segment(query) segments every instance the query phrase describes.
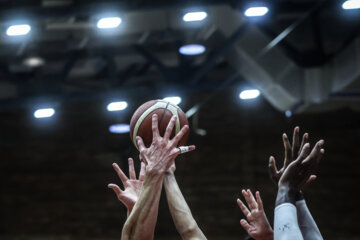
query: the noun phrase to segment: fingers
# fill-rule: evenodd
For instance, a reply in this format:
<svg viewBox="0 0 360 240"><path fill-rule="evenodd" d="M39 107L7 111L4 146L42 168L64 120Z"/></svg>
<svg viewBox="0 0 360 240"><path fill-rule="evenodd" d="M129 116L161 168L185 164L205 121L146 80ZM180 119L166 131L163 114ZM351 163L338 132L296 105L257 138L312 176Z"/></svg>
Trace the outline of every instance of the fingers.
<svg viewBox="0 0 360 240"><path fill-rule="evenodd" d="M136 139L140 153L141 156L141 152L143 152L146 148L144 143L141 137L139 136L137 136Z"/></svg>
<svg viewBox="0 0 360 240"><path fill-rule="evenodd" d="M180 154L186 153L192 151L196 149L195 145L192 145L188 146L181 146L177 148L180 150Z"/></svg>
<svg viewBox="0 0 360 240"><path fill-rule="evenodd" d="M155 139L159 137L160 135L159 136L158 122L158 118L157 114L153 114L152 117L152 125L153 139Z"/></svg>
<svg viewBox="0 0 360 240"><path fill-rule="evenodd" d="M317 176L315 175L311 175L306 182L303 187L303 190L305 188L311 183L316 180Z"/></svg>
<svg viewBox="0 0 360 240"><path fill-rule="evenodd" d="M145 163L143 162L141 162L141 169L139 175L139 181L144 181L145 173Z"/></svg>
<svg viewBox="0 0 360 240"><path fill-rule="evenodd" d="M293 160L296 159L296 158L298 154L300 144L299 135L299 129L300 131L299 127L295 127L294 130L293 134L292 147L292 158Z"/></svg>
<svg viewBox="0 0 360 240"><path fill-rule="evenodd" d="M318 141L312 150L310 154L306 159L302 161L302 165L304 166L313 164L317 165L321 158L324 153L324 149L322 149L322 148L324 144L324 140L319 140L321 141Z"/></svg>
<svg viewBox="0 0 360 240"><path fill-rule="evenodd" d="M128 158L129 170L129 175L131 180L136 180L136 175L134 165L133 159L132 158Z"/></svg>
<svg viewBox="0 0 360 240"><path fill-rule="evenodd" d="M119 188L120 187L115 184L111 184L113 183L109 184L108 183L108 188L112 189L115 193L118 198L119 198L120 194L121 196L122 190Z"/></svg>
<svg viewBox="0 0 360 240"><path fill-rule="evenodd" d="M263 204L262 200L260 196L260 192L258 191L256 191L256 200L258 205L258 209L259 211L263 211Z"/></svg>
<svg viewBox="0 0 360 240"><path fill-rule="evenodd" d="M169 139L175 125L177 117L174 114L169 122L164 135L164 139L168 140Z"/></svg>
<svg viewBox="0 0 360 240"><path fill-rule="evenodd" d="M117 173L123 184L125 186L128 179L127 177L116 163L113 163L112 165L114 169Z"/></svg>
<svg viewBox="0 0 360 240"><path fill-rule="evenodd" d="M306 143L302 149L300 154L296 160L297 163L300 163L309 155L310 151L310 144L308 143Z"/></svg>
<svg viewBox="0 0 360 240"><path fill-rule="evenodd" d="M248 222L244 219L241 219L240 222L240 224L244 229L246 231L249 233L250 233L250 229L251 227Z"/></svg>
<svg viewBox="0 0 360 240"><path fill-rule="evenodd" d="M250 210L254 210L258 209L258 206L253 196L252 192L248 189L247 191L243 190L242 193L248 205Z"/></svg>
<svg viewBox="0 0 360 240"><path fill-rule="evenodd" d="M189 126L188 125L184 125L182 128L171 141L173 146L177 146L178 143L184 135L188 132L189 128Z"/></svg>
<svg viewBox="0 0 360 240"><path fill-rule="evenodd" d="M301 144L299 149L298 150L298 155L300 155L302 149L305 144L308 143L309 136L308 133L305 133L303 136Z"/></svg>
<svg viewBox="0 0 360 240"><path fill-rule="evenodd" d="M269 161L269 166L268 164L270 178L274 181L276 181L277 178L276 178L278 171L276 166L276 162L274 157L272 156L270 156Z"/></svg>
<svg viewBox="0 0 360 240"><path fill-rule="evenodd" d="M285 154L284 165L285 169L287 167L291 160L291 145L286 134L284 133L282 137L284 146Z"/></svg>
<svg viewBox="0 0 360 240"><path fill-rule="evenodd" d="M247 215L251 213L250 212L249 210L243 202L239 199L237 199L237 203L240 208L242 212L245 216L249 216Z"/></svg>

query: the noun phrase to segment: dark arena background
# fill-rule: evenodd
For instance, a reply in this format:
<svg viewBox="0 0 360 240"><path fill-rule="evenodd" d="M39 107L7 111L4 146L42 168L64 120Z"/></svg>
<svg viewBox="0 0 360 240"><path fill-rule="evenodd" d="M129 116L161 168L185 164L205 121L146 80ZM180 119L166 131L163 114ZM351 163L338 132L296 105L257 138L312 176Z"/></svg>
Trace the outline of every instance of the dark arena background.
<svg viewBox="0 0 360 240"><path fill-rule="evenodd" d="M268 159L272 154L280 165L284 156L281 136L285 132L291 137L294 126L300 126L301 133L309 132L311 145L321 138L325 140L325 155L317 171L318 179L304 191L308 205L325 239L332 240L358 240L360 217L359 197L360 165L360 0L289 0L257 1L247 0L215 1L156 1L28 0L0 0L0 240L95 240L120 239L123 225L126 219L126 209L107 185L112 182L122 185L111 164L116 161L127 175L127 157L134 157L137 174L140 164L137 151L132 143L126 126L137 107L149 100L170 97L186 112L190 125L189 144L197 145L197 150L180 156L176 161L176 178L198 224L208 239L245 239L247 235L238 222L244 216L235 202L243 189L259 190L262 195L266 213L272 226L277 189L268 176ZM174 226L163 190L160 203L155 239L181 239ZM262 7L263 12L247 11L252 7Z"/></svg>

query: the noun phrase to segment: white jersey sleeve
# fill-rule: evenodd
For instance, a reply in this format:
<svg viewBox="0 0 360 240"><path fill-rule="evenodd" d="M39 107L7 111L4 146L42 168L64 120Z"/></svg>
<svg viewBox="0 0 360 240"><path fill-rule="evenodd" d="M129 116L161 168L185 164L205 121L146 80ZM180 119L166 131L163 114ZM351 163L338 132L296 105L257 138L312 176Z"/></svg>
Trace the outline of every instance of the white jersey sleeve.
<svg viewBox="0 0 360 240"><path fill-rule="evenodd" d="M295 206L293 204L289 203L285 203L280 205L275 208L274 223L274 240L302 240L304 239L301 233L298 223L297 214L297 210Z"/></svg>
<svg viewBox="0 0 360 240"><path fill-rule="evenodd" d="M301 200L296 202L297 214L300 229L303 236L305 240L323 240L323 238L306 204L305 200Z"/></svg>

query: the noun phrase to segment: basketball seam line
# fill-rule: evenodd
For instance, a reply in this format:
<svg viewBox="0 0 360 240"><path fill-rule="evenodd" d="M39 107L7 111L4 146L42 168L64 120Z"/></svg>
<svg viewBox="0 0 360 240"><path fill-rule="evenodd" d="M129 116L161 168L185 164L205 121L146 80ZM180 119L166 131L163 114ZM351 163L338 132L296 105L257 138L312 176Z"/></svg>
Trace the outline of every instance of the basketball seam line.
<svg viewBox="0 0 360 240"><path fill-rule="evenodd" d="M167 109L169 105L169 102L168 102L164 110L159 122L158 123L158 127L160 130L160 126L163 119L165 115Z"/></svg>

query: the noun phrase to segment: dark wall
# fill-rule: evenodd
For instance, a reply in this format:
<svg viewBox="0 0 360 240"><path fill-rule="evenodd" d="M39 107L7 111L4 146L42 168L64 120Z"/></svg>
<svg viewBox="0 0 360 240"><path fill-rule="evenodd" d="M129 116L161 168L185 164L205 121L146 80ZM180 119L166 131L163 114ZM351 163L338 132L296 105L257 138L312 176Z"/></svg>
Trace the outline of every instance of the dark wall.
<svg viewBox="0 0 360 240"><path fill-rule="evenodd" d="M199 118L199 127L207 130L208 134L203 137L191 133L189 142L197 145L197 151L180 157L177 161L177 180L199 225L209 239L240 239L246 235L238 221L243 217L236 203L236 198L240 196L241 189L248 188L261 192L269 220L272 222L276 188L268 178L267 165L269 156L274 155L280 164L283 158L281 136L283 132L291 133L293 127L299 125L302 131L309 131L312 144L322 137L326 142L326 155L318 169L318 178L305 193L311 211L326 239L358 239L359 208L357 199L360 180L360 141L360 114L345 109L327 113L295 116L289 119L275 110L262 98L246 103L238 101L234 90L226 90L210 100L201 108ZM127 173L127 157L138 157L128 135L116 135L109 133L107 129L109 124L118 121L129 121L132 112L144 99L138 99L129 109L122 113L106 113L103 103L71 103L62 105L53 119L39 121L32 118L31 113L22 109L0 112L0 176L1 192L0 239L119 239L126 216L126 210L106 185L111 182L121 183L111 166L111 162L118 162ZM159 216L156 232L156 239L179 239L168 211L165 197L162 193ZM191 101L195 102L202 99L203 95L191 96L182 105L185 111L191 106Z"/></svg>

